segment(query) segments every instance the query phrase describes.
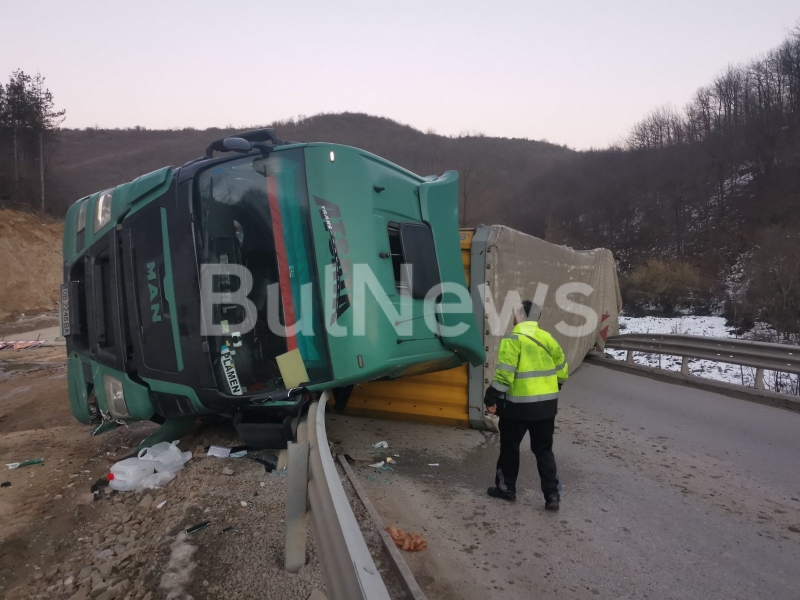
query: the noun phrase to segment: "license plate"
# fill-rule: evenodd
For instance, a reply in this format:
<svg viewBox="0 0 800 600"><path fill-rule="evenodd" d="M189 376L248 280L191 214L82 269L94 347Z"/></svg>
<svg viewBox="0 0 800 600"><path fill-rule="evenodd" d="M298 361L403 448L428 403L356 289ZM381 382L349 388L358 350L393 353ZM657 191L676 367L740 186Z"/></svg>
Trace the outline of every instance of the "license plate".
<svg viewBox="0 0 800 600"><path fill-rule="evenodd" d="M70 314L69 292L67 284L61 284L61 291L60 314L61 328L61 332L64 337L71 335Z"/></svg>
<svg viewBox="0 0 800 600"><path fill-rule="evenodd" d="M242 395L242 388L238 378L233 359L227 346L224 346L222 352L221 359L223 368L228 385L232 395Z"/></svg>

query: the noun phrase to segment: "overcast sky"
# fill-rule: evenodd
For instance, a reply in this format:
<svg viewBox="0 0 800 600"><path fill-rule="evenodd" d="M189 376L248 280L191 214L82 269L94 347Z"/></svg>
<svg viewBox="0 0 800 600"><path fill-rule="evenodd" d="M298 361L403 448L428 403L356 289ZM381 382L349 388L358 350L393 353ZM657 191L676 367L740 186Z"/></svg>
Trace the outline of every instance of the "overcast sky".
<svg viewBox="0 0 800 600"><path fill-rule="evenodd" d="M798 0L723 0L602 2L402 1L398 2L236 1L153 2L25 1L3 0L0 21L0 76L5 80L14 68L43 73L59 107L67 109L66 127L122 127L139 125L154 128L258 125L277 119L323 112L356 111L385 116L424 130L433 129L442 134L480 131L488 135L550 140L577 148L602 147L620 138L648 111L667 102L682 108L697 87L707 83L727 64L745 61L778 45L800 18Z"/></svg>

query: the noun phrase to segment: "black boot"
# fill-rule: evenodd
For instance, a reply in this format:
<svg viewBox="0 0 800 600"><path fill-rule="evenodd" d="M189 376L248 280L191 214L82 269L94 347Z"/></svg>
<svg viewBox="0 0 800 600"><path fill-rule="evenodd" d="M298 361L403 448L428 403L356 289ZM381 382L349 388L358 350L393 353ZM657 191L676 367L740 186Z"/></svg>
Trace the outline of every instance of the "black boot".
<svg viewBox="0 0 800 600"><path fill-rule="evenodd" d="M554 494L546 499L545 505L545 509L551 511L558 511L560 507L560 497L558 494Z"/></svg>
<svg viewBox="0 0 800 600"><path fill-rule="evenodd" d="M499 498L510 501L514 501L516 498L516 492L504 491L497 487L490 487L487 492L490 497Z"/></svg>

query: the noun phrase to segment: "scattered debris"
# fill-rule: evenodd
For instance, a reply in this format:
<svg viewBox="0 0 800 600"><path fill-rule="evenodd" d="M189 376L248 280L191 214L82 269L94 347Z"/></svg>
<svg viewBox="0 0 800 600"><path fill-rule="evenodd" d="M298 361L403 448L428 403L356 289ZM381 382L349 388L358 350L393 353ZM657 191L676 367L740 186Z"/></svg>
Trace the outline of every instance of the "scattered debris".
<svg viewBox="0 0 800 600"><path fill-rule="evenodd" d="M387 457L386 459L386 463L391 464L397 464L395 460L391 457Z"/></svg>
<svg viewBox="0 0 800 600"><path fill-rule="evenodd" d="M139 459L145 461L154 461L155 472L162 472L169 471L174 472L181 469L192 457L192 452L182 452L178 447L178 440L171 443L165 442L161 442L149 448L145 448L140 451L138 455Z"/></svg>
<svg viewBox="0 0 800 600"><path fill-rule="evenodd" d="M109 486L109 481L107 477L102 477L95 482L95 483L91 485L90 490L95 495L95 499L97 499L97 496L101 493L103 488Z"/></svg>
<svg viewBox="0 0 800 600"><path fill-rule="evenodd" d="M372 464L368 465L373 468L380 468L384 466L385 462L386 461L382 461Z"/></svg>
<svg viewBox="0 0 800 600"><path fill-rule="evenodd" d="M224 458L229 457L231 453L231 448L227 447L211 445L208 449L207 454L209 456Z"/></svg>
<svg viewBox="0 0 800 600"><path fill-rule="evenodd" d="M231 469L227 467L224 467L222 470L222 474L228 476L232 476L234 473L235 472Z"/></svg>
<svg viewBox="0 0 800 600"><path fill-rule="evenodd" d="M248 454L247 450L239 450L241 451L231 452L229 455L230 458L239 458L244 457Z"/></svg>
<svg viewBox="0 0 800 600"><path fill-rule="evenodd" d="M39 464L43 464L43 458L34 458L36 459L31 459L20 462L14 463L6 463L6 466L10 469L15 469L21 467Z"/></svg>
<svg viewBox="0 0 800 600"><path fill-rule="evenodd" d="M194 526L190 528L185 531L186 534L192 534L197 532L208 527L211 523L210 521L206 521Z"/></svg>
<svg viewBox="0 0 800 600"><path fill-rule="evenodd" d="M165 486L173 480L177 475L177 471L164 471L158 472L158 471L146 477L142 481L139 489L157 489Z"/></svg>
<svg viewBox="0 0 800 600"><path fill-rule="evenodd" d="M146 477L154 474L155 470L155 463L151 461L146 461L136 457L132 457L120 461L114 464L111 468L107 478L108 485L113 489L119 491L133 491L140 488L143 481Z"/></svg>
<svg viewBox="0 0 800 600"><path fill-rule="evenodd" d="M383 448L388 448L388 442L384 441L380 441L372 445L372 447L376 449Z"/></svg>
<svg viewBox="0 0 800 600"><path fill-rule="evenodd" d="M138 504L138 512L145 513L149 511L153 503L153 498L151 494L146 494Z"/></svg>
<svg viewBox="0 0 800 600"><path fill-rule="evenodd" d="M27 349L35 349L40 347L45 344L45 340L38 340L34 341L0 341L0 350L11 348L17 351Z"/></svg>
<svg viewBox="0 0 800 600"><path fill-rule="evenodd" d="M275 462L260 458L252 456L248 456L248 458L264 466L266 472L269 473L273 472L276 468Z"/></svg>
<svg viewBox="0 0 800 600"><path fill-rule="evenodd" d="M399 548L405 551L412 552L422 551L427 548L427 543L421 534L410 534L394 526L389 526L384 529L392 538L392 539Z"/></svg>
<svg viewBox="0 0 800 600"><path fill-rule="evenodd" d="M433 467L438 467L439 465L439 463L429 463L428 466Z"/></svg>
<svg viewBox="0 0 800 600"><path fill-rule="evenodd" d="M247 507L248 505L249 504L245 501L240 501L240 505L243 507Z"/></svg>
<svg viewBox="0 0 800 600"><path fill-rule="evenodd" d="M9 481L4 482L0 483L0 488L5 487L9 487L11 486L11 482Z"/></svg>
<svg viewBox="0 0 800 600"><path fill-rule="evenodd" d="M137 457L132 457L119 461L113 465L107 478L111 488L120 491L130 491L161 488L171 482L177 476L177 471L183 468L186 462L192 458L192 452L183 452L177 447L177 441L171 443L163 442L140 451Z"/></svg>
<svg viewBox="0 0 800 600"><path fill-rule="evenodd" d="M161 509L167 502L167 500L164 500L157 505L157 509Z"/></svg>
<svg viewBox="0 0 800 600"><path fill-rule="evenodd" d="M225 533L235 528L232 527L234 526L227 526L221 530L221 533Z"/></svg>

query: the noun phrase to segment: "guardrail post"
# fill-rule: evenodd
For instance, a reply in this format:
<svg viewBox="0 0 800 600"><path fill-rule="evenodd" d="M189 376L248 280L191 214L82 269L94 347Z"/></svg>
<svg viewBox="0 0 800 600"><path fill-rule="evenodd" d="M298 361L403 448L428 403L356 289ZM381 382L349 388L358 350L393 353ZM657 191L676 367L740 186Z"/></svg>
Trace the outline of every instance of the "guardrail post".
<svg viewBox="0 0 800 600"><path fill-rule="evenodd" d="M287 481L287 499L285 515L285 570L291 573L298 573L305 563L308 518L307 513L308 465L310 446L309 442L301 443L288 442Z"/></svg>
<svg viewBox="0 0 800 600"><path fill-rule="evenodd" d="M681 373L685 375L689 375L690 374L689 369L689 357L687 356L683 356L682 358L681 369Z"/></svg>
<svg viewBox="0 0 800 600"><path fill-rule="evenodd" d="M629 350L627 351L626 362L629 363L634 363L633 352L633 350Z"/></svg>
<svg viewBox="0 0 800 600"><path fill-rule="evenodd" d="M757 368L755 378L755 388L761 390L765 389L764 384L764 368Z"/></svg>

